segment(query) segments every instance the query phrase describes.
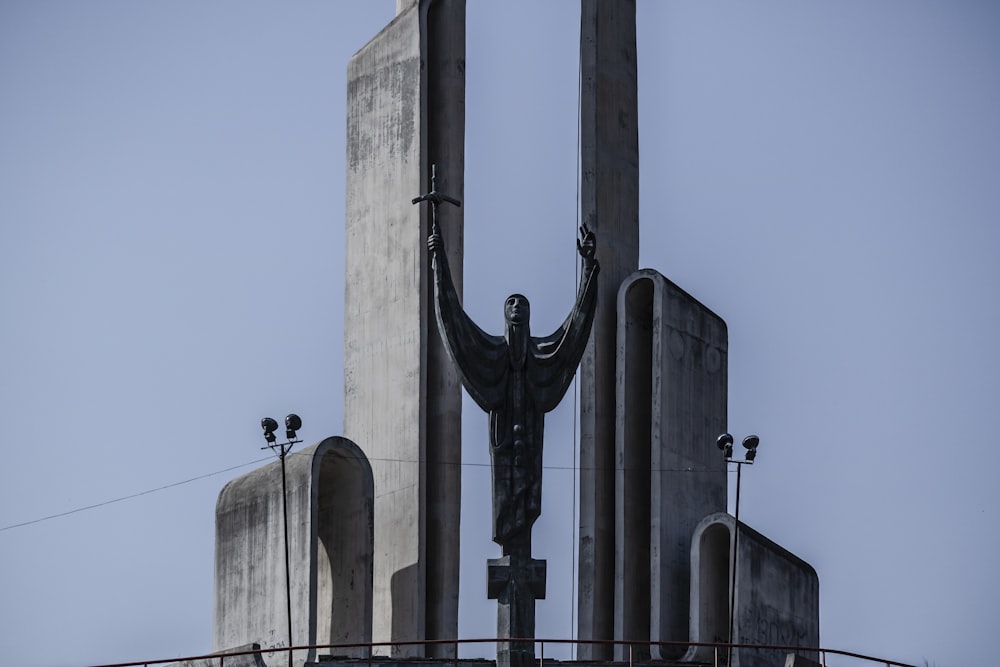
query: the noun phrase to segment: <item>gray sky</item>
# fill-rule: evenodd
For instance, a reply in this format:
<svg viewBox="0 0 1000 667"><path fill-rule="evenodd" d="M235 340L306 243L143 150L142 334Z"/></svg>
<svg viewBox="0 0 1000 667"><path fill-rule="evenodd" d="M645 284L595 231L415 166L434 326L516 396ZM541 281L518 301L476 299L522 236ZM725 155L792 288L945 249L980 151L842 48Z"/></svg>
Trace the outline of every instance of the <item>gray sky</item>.
<svg viewBox="0 0 1000 667"><path fill-rule="evenodd" d="M743 476L741 519L813 564L820 575L822 645L912 662L973 667L989 665L1000 579L995 563L1000 522L992 473L1000 303L1000 4L969 1L713 2L638 2L642 266L656 268L724 317L730 331L730 431L763 438L757 464ZM396 2L39 2L7 0L0 5L0 417L7 433L0 475L0 529L263 459L259 419L298 411L308 443L341 433L345 75L347 59L392 17ZM503 297L518 290L532 298L535 331L554 329L574 300L578 3L473 2L468 7L466 230L466 306L483 328L499 332ZM249 466L95 509L0 531L0 663L35 667L177 657L211 650L214 504L219 489ZM565 637L572 633L573 441L570 404L547 419L543 515L536 527L536 557L549 559L549 597L539 605L539 635ZM498 553L489 535L486 417L465 402L461 626L465 638L495 633L495 604L485 599L485 559Z"/></svg>

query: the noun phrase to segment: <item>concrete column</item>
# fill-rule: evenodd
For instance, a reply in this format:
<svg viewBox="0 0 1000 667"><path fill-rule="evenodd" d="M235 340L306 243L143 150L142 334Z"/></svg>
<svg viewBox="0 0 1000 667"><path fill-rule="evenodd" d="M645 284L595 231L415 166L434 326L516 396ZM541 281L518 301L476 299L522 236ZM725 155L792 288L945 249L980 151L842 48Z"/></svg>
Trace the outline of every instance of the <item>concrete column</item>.
<svg viewBox="0 0 1000 667"><path fill-rule="evenodd" d="M611 639L614 632L614 491L616 299L620 282L638 268L638 131L634 0L583 0L581 10L581 161L581 219L597 234L601 273L598 303L590 344L581 362L580 513L578 615L578 638L582 639ZM579 659L608 659L612 655L609 647L579 645Z"/></svg>
<svg viewBox="0 0 1000 667"><path fill-rule="evenodd" d="M618 403L616 511L615 638L660 641L684 641L689 637L688 602L690 591L690 552L692 535L699 522L709 514L725 511L727 491L726 463L715 445L716 437L725 431L727 404L727 330L724 321L655 270L642 269L623 282L619 295ZM651 656L657 660L677 657L676 652L654 649Z"/></svg>
<svg viewBox="0 0 1000 667"><path fill-rule="evenodd" d="M372 460L375 483L375 575L373 641L399 641L457 637L461 438L461 387L437 336L429 292L431 285L426 246L429 223L428 207L411 206L411 199L428 190L432 163L437 165L438 189L460 199L463 195L464 139L465 0L399 1L397 17L351 59L348 71L346 265L345 320L345 433L364 447ZM439 217L457 290L462 286L463 224L462 210L444 206ZM394 652L397 657L426 655L422 647L410 645ZM427 650L428 657L452 655L452 647L444 646Z"/></svg>

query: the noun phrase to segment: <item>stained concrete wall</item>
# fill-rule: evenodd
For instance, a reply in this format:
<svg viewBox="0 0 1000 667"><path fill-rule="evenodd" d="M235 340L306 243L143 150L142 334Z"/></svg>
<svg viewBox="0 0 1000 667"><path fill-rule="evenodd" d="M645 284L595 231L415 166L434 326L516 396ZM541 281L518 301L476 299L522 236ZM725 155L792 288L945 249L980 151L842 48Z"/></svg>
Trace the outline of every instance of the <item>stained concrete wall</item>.
<svg viewBox="0 0 1000 667"><path fill-rule="evenodd" d="M741 522L735 540L735 519L725 512L706 516L696 527L692 541L690 614L691 640L704 642L727 641L729 632L729 603L733 542L736 547L735 629L733 642L803 647L819 647L819 584L816 572L809 564ZM786 663L788 650L736 649L732 664L736 667L770 667ZM684 659L709 662L712 657L710 649L691 649ZM804 658L817 662L818 654L814 651L797 651Z"/></svg>
<svg viewBox="0 0 1000 667"><path fill-rule="evenodd" d="M431 309L429 267L426 246L429 229L429 205L413 206L410 199L429 190L432 163L437 165L437 189L459 199L463 196L465 13L464 0L398 2L396 18L353 57L348 67L344 434L362 444L372 459L375 484L375 574L373 638L376 642L457 637L461 447L461 387L440 342ZM462 290L462 210L444 205L439 217L457 290ZM420 645L394 651L396 657L425 655ZM450 656L451 646L429 647L427 655Z"/></svg>
<svg viewBox="0 0 1000 667"><path fill-rule="evenodd" d="M359 447L345 438L333 437L286 457L286 472L293 644L371 642L372 584L372 555L374 488L371 469ZM284 529L280 460L228 482L219 495L216 512L214 648L219 651L256 642L265 648L287 646L287 622ZM287 665L286 654L264 655L268 665ZM311 651L296 655L296 665L315 658Z"/></svg>
<svg viewBox="0 0 1000 667"><path fill-rule="evenodd" d="M621 282L638 267L639 239L638 208L639 167L635 17L635 0L583 0L581 6L581 218L598 236L597 256L601 264L598 301L591 337L580 367L580 516L578 600L578 638L583 639L612 639L615 614L614 585L614 484L616 353L616 295ZM577 655L581 659L609 659L611 654L610 646L581 644Z"/></svg>
<svg viewBox="0 0 1000 667"><path fill-rule="evenodd" d="M726 431L728 338L724 321L657 271L645 268L626 279L618 292L616 433L615 538L615 640L683 641L687 639L691 539L695 528L705 516L726 509L727 484L726 465L714 444L718 435ZM673 651L654 647L652 657L661 659L677 657Z"/></svg>

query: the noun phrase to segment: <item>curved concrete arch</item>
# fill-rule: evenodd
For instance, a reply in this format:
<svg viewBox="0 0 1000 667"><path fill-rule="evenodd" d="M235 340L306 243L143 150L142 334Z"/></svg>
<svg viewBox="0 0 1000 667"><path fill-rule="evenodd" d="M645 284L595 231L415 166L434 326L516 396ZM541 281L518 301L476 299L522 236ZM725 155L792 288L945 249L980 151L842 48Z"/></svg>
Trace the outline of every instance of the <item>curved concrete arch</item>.
<svg viewBox="0 0 1000 667"><path fill-rule="evenodd" d="M373 576L372 561L374 486L369 460L357 445L344 437L331 437L286 457L286 470L293 643L297 644L358 643L371 641ZM214 646L219 650L255 642L264 647L287 646L283 523L280 461L276 461L229 482L220 493L216 508L215 598ZM309 655L296 656L296 662L317 659L311 651ZM284 654L264 660L284 664ZM337 653L361 655L360 649Z"/></svg>
<svg viewBox="0 0 1000 667"><path fill-rule="evenodd" d="M691 563L690 604L690 640L696 642L728 642L728 619L732 536L735 519L727 513L721 512L706 517L696 526L692 539L690 554ZM684 661L713 661L713 649L706 647L691 647L684 657Z"/></svg>
<svg viewBox="0 0 1000 667"><path fill-rule="evenodd" d="M819 647L819 585L817 573L808 563L740 521L736 544L735 631L733 642L808 647ZM729 603L733 546L736 527L735 518L724 511L706 516L695 528L691 545L690 640L696 642L727 642L729 630ZM765 667L784 663L788 650L766 650L736 649L731 664L735 667ZM693 646L684 657L685 661L712 662L712 649ZM802 656L816 662L819 658L816 651L799 651Z"/></svg>

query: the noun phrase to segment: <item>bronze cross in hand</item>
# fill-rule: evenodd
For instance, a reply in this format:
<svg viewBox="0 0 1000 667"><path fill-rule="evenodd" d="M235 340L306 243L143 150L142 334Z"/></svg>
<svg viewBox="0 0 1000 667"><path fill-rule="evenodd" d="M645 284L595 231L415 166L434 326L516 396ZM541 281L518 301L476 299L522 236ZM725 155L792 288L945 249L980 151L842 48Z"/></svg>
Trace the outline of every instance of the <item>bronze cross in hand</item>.
<svg viewBox="0 0 1000 667"><path fill-rule="evenodd" d="M451 204L457 207L461 207L460 201L436 190L436 164L432 166L431 188L430 192L412 199L412 204L417 204L424 201L430 201L432 204L432 234L437 233L437 220L438 206L444 202Z"/></svg>

